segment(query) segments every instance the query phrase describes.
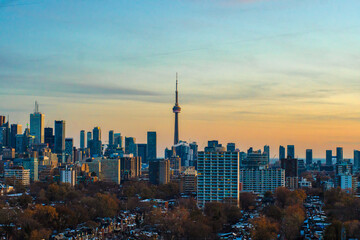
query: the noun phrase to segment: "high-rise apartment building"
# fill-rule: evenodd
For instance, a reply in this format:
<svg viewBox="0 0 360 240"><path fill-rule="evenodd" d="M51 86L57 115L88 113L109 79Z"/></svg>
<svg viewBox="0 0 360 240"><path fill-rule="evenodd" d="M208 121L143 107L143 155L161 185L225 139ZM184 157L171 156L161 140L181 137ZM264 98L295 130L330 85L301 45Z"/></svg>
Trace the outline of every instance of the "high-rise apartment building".
<svg viewBox="0 0 360 240"><path fill-rule="evenodd" d="M65 121L63 120L55 120L55 143L54 150L55 148L55 153L60 154L62 154L65 150Z"/></svg>
<svg viewBox="0 0 360 240"><path fill-rule="evenodd" d="M44 143L44 114L40 113L39 111L37 102L35 102L35 109L34 113L30 114L30 135L35 136L35 144Z"/></svg>
<svg viewBox="0 0 360 240"><path fill-rule="evenodd" d="M81 130L80 133L80 149L85 149L85 130Z"/></svg>
<svg viewBox="0 0 360 240"><path fill-rule="evenodd" d="M76 173L74 168L67 167L64 169L60 169L60 182L63 183L67 183L71 186L74 187L76 183Z"/></svg>
<svg viewBox="0 0 360 240"><path fill-rule="evenodd" d="M101 168L100 179L103 181L114 182L118 184L122 183L121 182L121 166L120 159L118 158L114 159L102 159L101 162Z"/></svg>
<svg viewBox="0 0 360 240"><path fill-rule="evenodd" d="M267 156L267 160L269 164L270 162L270 147L267 145L264 146L264 150L263 153Z"/></svg>
<svg viewBox="0 0 360 240"><path fill-rule="evenodd" d="M72 163L73 159L73 148L74 146L73 142L73 138L66 138L65 141L65 151L64 151L66 155L70 157Z"/></svg>
<svg viewBox="0 0 360 240"><path fill-rule="evenodd" d="M158 185L161 184L166 184L170 182L170 161L167 159L155 159L157 160L150 161L149 164L149 179L150 183Z"/></svg>
<svg viewBox="0 0 360 240"><path fill-rule="evenodd" d="M48 146L50 149L54 150L55 136L54 138L53 128L49 127L48 127L44 129L44 141Z"/></svg>
<svg viewBox="0 0 360 240"><path fill-rule="evenodd" d="M248 192L254 192L259 194L263 194L268 191L275 192L276 188L285 186L285 169L261 169L263 170L255 169L242 169L240 175L240 182L242 183L243 191Z"/></svg>
<svg viewBox="0 0 360 240"><path fill-rule="evenodd" d="M312 149L306 149L306 165L311 165L313 162L313 153Z"/></svg>
<svg viewBox="0 0 360 240"><path fill-rule="evenodd" d="M148 131L150 132L147 132L147 159L152 160L157 158L157 136L156 132L152 131Z"/></svg>
<svg viewBox="0 0 360 240"><path fill-rule="evenodd" d="M94 127L92 135L92 140L90 140L90 152L91 156L102 156L102 146L101 135L101 131L100 127L96 126L98 127Z"/></svg>
<svg viewBox="0 0 360 240"><path fill-rule="evenodd" d="M22 132L22 125L18 124L11 124L11 130L10 128L11 134L11 146L12 148L16 148L16 136L17 134L21 134Z"/></svg>
<svg viewBox="0 0 360 240"><path fill-rule="evenodd" d="M124 139L122 135L120 134L122 133L115 133L114 136L114 144L116 148L123 148L124 146Z"/></svg>
<svg viewBox="0 0 360 240"><path fill-rule="evenodd" d="M333 164L333 159L332 150L326 150L326 165L328 166L332 166Z"/></svg>
<svg viewBox="0 0 360 240"><path fill-rule="evenodd" d="M28 169L24 169L24 167L20 166L16 167L15 167L4 169L4 178L7 179L15 179L15 182L12 184L16 185L15 184L16 181L17 182L24 186L28 186L30 183L30 170Z"/></svg>
<svg viewBox="0 0 360 240"><path fill-rule="evenodd" d="M341 163L343 160L343 148L341 147L337 147L336 150L336 161L337 159L336 163Z"/></svg>
<svg viewBox="0 0 360 240"><path fill-rule="evenodd" d="M136 139L132 137L125 137L125 153L128 154L134 154L132 155L137 156L137 152Z"/></svg>
<svg viewBox="0 0 360 240"><path fill-rule="evenodd" d="M110 130L109 133L108 142L109 140L108 144L109 146L113 146L114 144L114 130Z"/></svg>
<svg viewBox="0 0 360 240"><path fill-rule="evenodd" d="M148 162L147 155L147 144L137 144L137 152L139 157L141 158L141 162L143 163L147 163Z"/></svg>
<svg viewBox="0 0 360 240"><path fill-rule="evenodd" d="M360 151L358 150L354 150L354 169L357 173L358 172L360 171Z"/></svg>
<svg viewBox="0 0 360 240"><path fill-rule="evenodd" d="M197 171L198 169L197 186L197 203L199 207L203 208L206 203L215 201L220 202L228 201L239 206L240 192L240 171L239 152L232 152L224 151L224 149L219 148L215 150L218 147L214 146L206 149L215 149L212 151L202 151L198 152Z"/></svg>
<svg viewBox="0 0 360 240"><path fill-rule="evenodd" d="M241 168L254 169L265 169L269 167L269 164L268 155L266 152L262 153L261 150L255 151L250 150L245 159L243 159L240 163Z"/></svg>
<svg viewBox="0 0 360 240"><path fill-rule="evenodd" d="M92 137L92 132L90 131L88 132L87 133L87 148L90 148Z"/></svg>
<svg viewBox="0 0 360 240"><path fill-rule="evenodd" d="M232 152L236 150L236 146L235 143L228 143L227 146L227 150L228 152Z"/></svg>
<svg viewBox="0 0 360 240"><path fill-rule="evenodd" d="M279 160L284 159L286 158L285 149L285 147L284 146L280 146L279 149Z"/></svg>
<svg viewBox="0 0 360 240"><path fill-rule="evenodd" d="M295 158L295 149L294 145L287 145L287 157L294 158Z"/></svg>

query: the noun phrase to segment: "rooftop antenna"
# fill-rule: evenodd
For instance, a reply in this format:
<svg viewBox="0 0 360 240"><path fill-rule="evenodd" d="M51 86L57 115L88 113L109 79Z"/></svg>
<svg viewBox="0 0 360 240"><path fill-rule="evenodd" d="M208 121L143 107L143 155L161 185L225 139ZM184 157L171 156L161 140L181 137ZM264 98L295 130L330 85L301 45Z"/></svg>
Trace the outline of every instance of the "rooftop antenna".
<svg viewBox="0 0 360 240"><path fill-rule="evenodd" d="M39 107L37 101L35 101L35 113L39 113L38 112Z"/></svg>

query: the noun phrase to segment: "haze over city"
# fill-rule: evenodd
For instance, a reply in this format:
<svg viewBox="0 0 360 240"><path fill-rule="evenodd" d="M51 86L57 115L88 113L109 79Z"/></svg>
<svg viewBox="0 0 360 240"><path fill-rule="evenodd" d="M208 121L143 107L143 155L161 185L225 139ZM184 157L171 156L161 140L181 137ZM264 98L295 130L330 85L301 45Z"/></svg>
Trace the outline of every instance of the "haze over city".
<svg viewBox="0 0 360 240"><path fill-rule="evenodd" d="M353 158L353 150L359 148L360 125L359 96L360 85L358 68L359 64L360 30L359 1L296 1L292 0L244 1L94 1L50 1L33 2L19 1L0 1L0 112L4 115L9 115L11 122L26 126L35 101L39 102L41 112L45 114L45 125L52 126L55 120L66 119L66 135L73 138L79 146L79 132L83 129L89 131L98 124L105 134L111 129L126 136L135 136L138 142L146 142L146 131L157 131L159 156L173 143L173 117L172 108L174 103L175 73L179 73L179 101L182 108L180 116L180 140L196 141L202 149L210 139L217 139L222 143L233 142L244 152L251 146L257 149L269 144L272 150L271 159L278 150L278 146L292 144L296 146L296 156L305 157L305 148L313 148L314 157L325 158L325 150L344 146L344 157Z"/></svg>

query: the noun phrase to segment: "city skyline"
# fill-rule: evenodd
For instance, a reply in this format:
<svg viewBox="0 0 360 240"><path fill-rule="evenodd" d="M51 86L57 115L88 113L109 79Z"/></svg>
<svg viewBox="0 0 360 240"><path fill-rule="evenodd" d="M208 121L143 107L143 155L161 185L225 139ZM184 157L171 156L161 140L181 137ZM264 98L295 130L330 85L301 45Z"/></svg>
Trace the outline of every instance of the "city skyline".
<svg viewBox="0 0 360 240"><path fill-rule="evenodd" d="M216 139L223 143L234 142L243 152L249 148L260 149L265 145L270 145L271 157L278 154L278 146L295 145L295 154L304 159L306 149L313 149L313 158L325 158L326 149L335 151L338 146L344 147L344 158L353 158L353 149L359 149L360 122L359 103L359 81L358 66L360 18L357 12L360 3L355 1L316 2L315 1L213 1L209 4L191 1L173 2L132 3L120 1L101 3L94 1L68 3L56 1L30 4L20 1L14 4L8 0L0 5L0 33L3 37L0 41L0 83L0 115L10 116L10 122L22 124L26 128L35 101L39 100L41 112L45 114L45 127L53 126L55 120L66 120L66 137L74 138L75 145L79 146L80 130L91 131L94 126L100 126L104 134L111 130L136 138L138 143L146 143L146 131L157 131L158 156L163 156L165 148L173 144L173 114L170 110L173 105L174 73L179 71L181 93L180 140L197 141L201 150L209 140Z"/></svg>

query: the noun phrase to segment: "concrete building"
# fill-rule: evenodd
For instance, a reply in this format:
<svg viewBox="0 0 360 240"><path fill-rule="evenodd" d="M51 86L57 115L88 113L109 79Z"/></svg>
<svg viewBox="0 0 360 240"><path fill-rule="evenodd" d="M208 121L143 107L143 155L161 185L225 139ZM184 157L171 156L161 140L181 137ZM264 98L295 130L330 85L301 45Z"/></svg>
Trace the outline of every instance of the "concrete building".
<svg viewBox="0 0 360 240"><path fill-rule="evenodd" d="M293 145L287 145L287 157L294 158L295 158L295 146Z"/></svg>
<svg viewBox="0 0 360 240"><path fill-rule="evenodd" d="M264 152L263 154L261 151L262 150L257 151L249 150L247 155L245 159L242 160L240 164L241 168L254 169L265 169L269 167L269 164L268 153Z"/></svg>
<svg viewBox="0 0 360 240"><path fill-rule="evenodd" d="M283 146L279 146L279 160L284 159L286 158L285 147Z"/></svg>
<svg viewBox="0 0 360 240"><path fill-rule="evenodd" d="M44 127L44 132L45 136L44 137L44 141L53 152L54 150L55 138L53 132L53 128L49 127L45 128Z"/></svg>
<svg viewBox="0 0 360 240"><path fill-rule="evenodd" d="M157 159L157 133L154 131L151 131L147 132L147 159L150 161L156 159Z"/></svg>
<svg viewBox="0 0 360 240"><path fill-rule="evenodd" d="M332 166L333 164L333 159L332 150L326 150L326 165L328 166Z"/></svg>
<svg viewBox="0 0 360 240"><path fill-rule="evenodd" d="M22 125L20 124L11 124L11 128L10 129L11 133L11 137L9 138L11 138L10 143L11 141L11 147L15 149L16 147L16 135L21 134L22 134Z"/></svg>
<svg viewBox="0 0 360 240"><path fill-rule="evenodd" d="M137 179L141 174L141 158L139 157L128 156L124 156L120 158L121 172L121 180L126 180Z"/></svg>
<svg viewBox="0 0 360 240"><path fill-rule="evenodd" d="M90 148L92 137L92 132L90 131L88 132L87 133L87 148Z"/></svg>
<svg viewBox="0 0 360 240"><path fill-rule="evenodd" d="M28 186L30 183L30 171L29 169L25 169L21 166L17 167L15 167L9 168L4 170L4 178L10 179L14 179L15 180L14 184L15 186L15 182L19 182L21 184L25 186Z"/></svg>
<svg viewBox="0 0 360 240"><path fill-rule="evenodd" d="M142 158L141 159L142 164L143 163L147 163L148 162L147 157L147 144L137 144L137 149L138 157Z"/></svg>
<svg viewBox="0 0 360 240"><path fill-rule="evenodd" d="M44 143L44 114L40 113L39 111L37 102L35 102L35 109L34 113L30 114L30 135L35 136L35 144Z"/></svg>
<svg viewBox="0 0 360 240"><path fill-rule="evenodd" d="M114 144L114 130L110 130L109 132L108 141L108 146L113 146Z"/></svg>
<svg viewBox="0 0 360 240"><path fill-rule="evenodd" d="M76 182L76 173L75 169L66 167L65 169L60 169L60 182L63 183L67 183L71 185L71 186L75 186Z"/></svg>
<svg viewBox="0 0 360 240"><path fill-rule="evenodd" d="M236 146L235 143L228 143L227 146L227 150L228 152L232 152L236 150Z"/></svg>
<svg viewBox="0 0 360 240"><path fill-rule="evenodd" d="M240 192L240 175L239 168L240 170L239 152L228 152L224 151L224 148L219 148L219 144L211 142L205 150L198 153L198 157L197 168L198 172L197 183L197 203L199 207L203 208L206 203L215 201L222 202L226 201L239 206Z"/></svg>
<svg viewBox="0 0 360 240"><path fill-rule="evenodd" d="M183 189L184 193L189 194L193 193L197 191L197 172L194 167L189 167L184 171L183 182Z"/></svg>
<svg viewBox="0 0 360 240"><path fill-rule="evenodd" d="M60 154L62 154L65 150L65 121L63 120L55 120L55 140L54 147L55 153Z"/></svg>
<svg viewBox="0 0 360 240"><path fill-rule="evenodd" d="M73 142L73 138L66 138L65 141L65 149L64 153L68 156L71 162L73 162L74 155L73 153L73 149L74 145Z"/></svg>
<svg viewBox="0 0 360 240"><path fill-rule="evenodd" d="M259 194L263 194L268 191L274 192L276 188L285 186L285 169L264 169L260 170L254 169L242 169L240 176L240 182L242 183L243 191L248 192L253 192Z"/></svg>
<svg viewBox="0 0 360 240"><path fill-rule="evenodd" d="M336 163L340 163L344 160L343 157L343 148L341 147L337 147L336 150Z"/></svg>
<svg viewBox="0 0 360 240"><path fill-rule="evenodd" d="M81 150L85 149L85 130L81 130L80 133L80 149L83 149Z"/></svg>
<svg viewBox="0 0 360 240"><path fill-rule="evenodd" d="M150 161L149 164L149 179L150 183L158 185L161 184L166 184L170 182L170 161L166 159L155 159L157 160Z"/></svg>
<svg viewBox="0 0 360 240"><path fill-rule="evenodd" d="M312 149L306 149L306 165L308 166L312 164L313 162L313 153Z"/></svg>
<svg viewBox="0 0 360 240"><path fill-rule="evenodd" d="M285 159L281 159L281 168L285 170L285 176L286 184L287 185L284 185L290 189L297 189L298 187L298 159L294 159L289 157Z"/></svg>
<svg viewBox="0 0 360 240"><path fill-rule="evenodd" d="M133 154L134 156L138 156L137 151L136 139L133 137L125 137L125 153L128 154Z"/></svg>
<svg viewBox="0 0 360 240"><path fill-rule="evenodd" d="M102 159L101 162L101 167L100 180L103 181L114 182L118 184L122 183L121 182L121 163L119 158L115 158L117 159Z"/></svg>
<svg viewBox="0 0 360 240"><path fill-rule="evenodd" d="M360 151L358 150L354 150L354 170L355 172L359 172L360 170Z"/></svg>

